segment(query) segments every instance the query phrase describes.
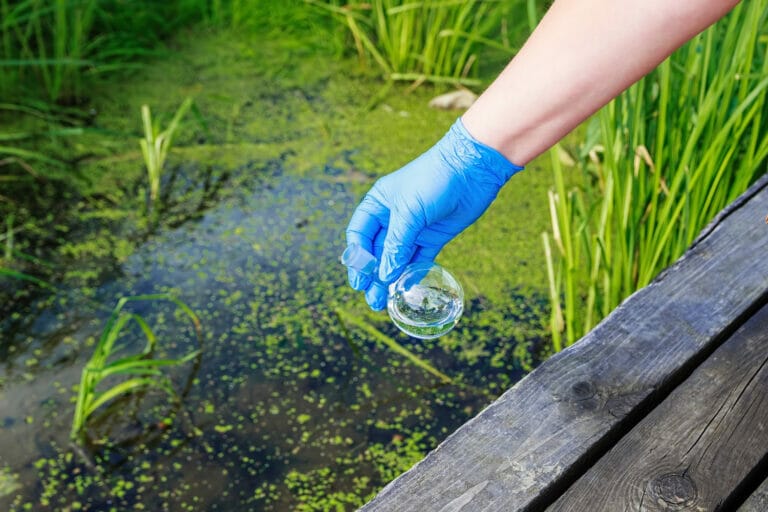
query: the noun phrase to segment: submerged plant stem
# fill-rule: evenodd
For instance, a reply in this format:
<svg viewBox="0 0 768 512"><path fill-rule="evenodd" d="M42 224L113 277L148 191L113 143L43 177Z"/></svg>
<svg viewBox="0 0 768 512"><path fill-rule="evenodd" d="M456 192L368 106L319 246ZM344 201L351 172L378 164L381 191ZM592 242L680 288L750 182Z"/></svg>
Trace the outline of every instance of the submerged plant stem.
<svg viewBox="0 0 768 512"><path fill-rule="evenodd" d="M447 383L452 383L452 379L448 376L435 368L431 364L417 356L390 337L386 335L368 323L342 310L337 309L336 313L341 320L345 322L353 325L366 333L385 346L409 360L410 362L437 377Z"/></svg>

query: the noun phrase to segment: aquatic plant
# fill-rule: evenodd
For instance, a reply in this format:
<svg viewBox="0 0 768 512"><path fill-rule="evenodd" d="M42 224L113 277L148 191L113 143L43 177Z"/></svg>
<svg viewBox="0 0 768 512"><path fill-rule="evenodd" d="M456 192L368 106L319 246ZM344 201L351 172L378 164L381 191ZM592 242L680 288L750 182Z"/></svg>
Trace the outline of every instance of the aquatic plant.
<svg viewBox="0 0 768 512"><path fill-rule="evenodd" d="M765 49L768 42L768 0L740 4L727 18L698 36L602 110L589 125L578 157L584 185L567 190L557 147L550 153L556 182L549 196L555 252L551 250L548 235L544 237L552 300L552 330L555 350L576 341L634 291L646 285L663 269L680 256L714 215L740 194L764 169L768 150L768 60Z"/></svg>
<svg viewBox="0 0 768 512"><path fill-rule="evenodd" d="M483 2L479 0L427 0L411 2L400 0L375 0L368 2L354 0L342 6L333 1L305 0L309 4L317 6L332 14L346 26L352 36L357 53L363 64L371 57L389 80L413 81L417 84L425 82L478 85L480 81L469 76L477 61L477 48L482 44L500 48L511 54L514 50L508 45L487 37L490 32L500 26L500 10L496 2Z"/></svg>
<svg viewBox="0 0 768 512"><path fill-rule="evenodd" d="M161 176L166 157L171 148L174 136L183 117L192 106L194 101L188 97L177 110L167 127L161 131L159 127L152 122L150 107L146 104L141 106L141 114L144 133L144 138L139 140L147 172L150 193L149 197L152 207L156 209L156 204L159 194Z"/></svg>
<svg viewBox="0 0 768 512"><path fill-rule="evenodd" d="M412 352L392 338L383 333L372 325L364 320L359 318L340 309L336 309L335 312L343 328L346 329L345 322L354 326L361 330L370 336L376 341L382 344L394 352L404 357L414 365L439 378L443 383L452 383L452 379L448 376L438 370L432 365Z"/></svg>
<svg viewBox="0 0 768 512"><path fill-rule="evenodd" d="M339 61L328 45L328 32L303 28L303 40L284 33L257 39L260 59L253 58L254 40L226 32L185 32L177 42L179 52L164 57L119 84L104 83L98 125L119 128L118 136L137 130L141 102L151 104L153 117L166 112L165 126L197 75L208 77L196 101L209 117L215 137L182 151L195 165L175 166L189 133L190 113L183 121L164 171L161 194L164 229L143 243L135 238L136 183L145 180L136 141L141 135L115 137L98 149L102 134L73 141L60 155L74 160L82 147L112 156L88 158L79 167L91 179L107 178L103 186L86 189L85 207L61 218L75 231L53 232L66 246L36 253L54 260L50 275L34 264L29 270L63 283L72 293L38 294L48 306L28 310L23 301L7 302L7 310L20 315L8 340L20 348L5 361L19 369L17 380L4 379L4 392L24 391L30 399L4 409L2 419L42 441L24 457L13 457L12 471L28 473L10 510L53 509L217 508L223 510L319 510L344 496L346 509L361 505L522 376L516 354L532 354L542 333L539 319L546 311L538 298L511 292L510 284L543 285L542 270L516 263L532 260L547 218L524 205L532 190L546 192L547 173L520 175L526 186L506 190L505 202L525 214L531 237L506 258L475 265L479 256L470 249L481 239L487 254L506 244L516 216L502 210L443 255L451 268L472 268L459 278L472 294L469 316L452 334L426 344L400 337L386 318L365 316L362 298L351 295L337 264L338 230L347 220L356 197L378 173L408 158L449 122L450 113L424 108L429 90L390 99L393 109L413 112L407 119L377 108L358 123L367 80L349 76L355 62ZM94 413L84 432L95 444L67 444L74 402L66 405L79 378L66 371L79 351L78 374L96 345L78 349L94 306L86 297L102 297L120 289L140 289L150 285L184 298L205 323L206 353L196 373L196 359L179 367L165 367L184 406L169 403L163 390L140 391L105 404ZM336 303L455 380L448 386L353 324L348 325L357 353L347 342L331 306ZM187 222L177 229L174 216L196 210L209 167L213 167L212 185L228 174L217 197L200 212L214 222ZM129 322L118 344L130 342L132 353L144 348L137 325ZM157 358L176 341L138 308L158 336ZM335 174L349 168L345 154L335 156L352 139L360 150L350 157L360 172ZM298 1L317 24L331 21ZM58 373L52 387L35 385L39 378ZM173 170L179 173L171 197L164 199ZM17 250L39 231L17 234ZM221 145L227 125L233 126L231 145ZM35 328L50 313L64 319ZM159 96L178 99L177 104L148 101ZM172 353L177 358L194 347L185 344ZM126 104L136 119L124 121ZM183 391L190 378L194 383L186 399ZM244 106L243 112L231 113L232 104ZM328 131L318 143L316 128ZM272 77L254 83L253 76Z"/></svg>
<svg viewBox="0 0 768 512"><path fill-rule="evenodd" d="M122 311L126 304L135 301L172 301L192 323L199 345L201 341L201 326L198 317L185 303L167 294L154 294L124 297L117 302L103 330L92 355L82 372L75 409L72 422L70 437L75 440L83 432L90 417L98 408L121 396L141 390L157 389L163 391L173 400L177 400L177 395L168 377L162 372L161 368L181 365L200 355L200 350L195 350L180 358L170 359L153 359L152 356L157 344L156 336L143 317L137 314ZM136 323L146 338L146 344L141 353L121 357L112 361L112 356L120 350L116 343L127 324L132 321ZM105 380L114 377L126 377L105 390L99 390L99 385Z"/></svg>

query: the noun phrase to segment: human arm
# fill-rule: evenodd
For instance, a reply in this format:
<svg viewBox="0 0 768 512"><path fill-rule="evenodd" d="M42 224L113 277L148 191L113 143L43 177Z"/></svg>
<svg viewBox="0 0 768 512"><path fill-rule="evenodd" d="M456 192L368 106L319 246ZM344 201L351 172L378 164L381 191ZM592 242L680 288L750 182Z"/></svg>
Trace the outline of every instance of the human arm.
<svg viewBox="0 0 768 512"><path fill-rule="evenodd" d="M366 299L375 310L383 307L387 283L397 278L408 262L433 259L446 243L478 218L490 204L509 177L523 165L545 150L616 95L652 69L680 45L718 19L736 4L737 0L556 0L526 44L489 88L434 147L403 168L379 180L354 213L347 230L347 241L363 246L380 260L379 284L350 270L349 277L353 288L366 291ZM478 153L486 156L481 158L467 157Z"/></svg>
<svg viewBox="0 0 768 512"><path fill-rule="evenodd" d="M575 127L625 89L653 69L676 49L724 15L737 4L737 0L556 0L518 54L462 117L465 127L478 140L498 150L514 163L524 165L554 144Z"/></svg>

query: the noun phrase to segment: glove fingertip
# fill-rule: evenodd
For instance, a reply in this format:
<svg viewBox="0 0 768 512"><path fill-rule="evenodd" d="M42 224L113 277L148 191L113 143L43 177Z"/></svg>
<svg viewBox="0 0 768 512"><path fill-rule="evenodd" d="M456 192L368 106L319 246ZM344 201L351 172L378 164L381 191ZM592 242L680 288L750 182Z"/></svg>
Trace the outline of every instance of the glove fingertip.
<svg viewBox="0 0 768 512"><path fill-rule="evenodd" d="M370 288L365 293L366 300L370 308L375 311L380 311L386 308L387 300L387 292L385 288L378 283L374 282Z"/></svg>
<svg viewBox="0 0 768 512"><path fill-rule="evenodd" d="M361 291L365 291L370 287L372 280L371 276L364 275L358 272L351 268L348 268L348 280L349 284L354 290Z"/></svg>

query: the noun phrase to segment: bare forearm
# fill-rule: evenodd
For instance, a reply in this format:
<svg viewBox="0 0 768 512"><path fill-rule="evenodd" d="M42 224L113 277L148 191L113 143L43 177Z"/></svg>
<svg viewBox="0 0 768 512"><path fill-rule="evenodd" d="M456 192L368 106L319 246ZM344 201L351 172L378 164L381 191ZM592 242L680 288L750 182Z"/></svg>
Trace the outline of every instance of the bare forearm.
<svg viewBox="0 0 768 512"><path fill-rule="evenodd" d="M462 118L465 127L475 138L499 150L512 162L522 166L555 143L577 125L626 88L650 71L686 41L727 13L739 0L556 0L551 8L519 53Z"/></svg>

